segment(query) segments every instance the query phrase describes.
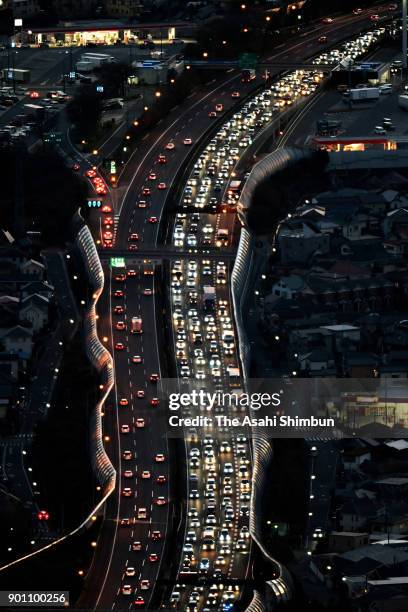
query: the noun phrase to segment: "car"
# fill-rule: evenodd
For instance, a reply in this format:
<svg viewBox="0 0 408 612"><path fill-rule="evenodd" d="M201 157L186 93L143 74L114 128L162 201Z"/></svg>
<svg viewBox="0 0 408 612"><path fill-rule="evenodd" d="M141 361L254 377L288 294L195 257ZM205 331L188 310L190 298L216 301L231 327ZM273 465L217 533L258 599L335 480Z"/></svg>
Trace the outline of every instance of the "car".
<svg viewBox="0 0 408 612"><path fill-rule="evenodd" d="M134 601L134 605L137 607L141 607L145 605L145 601L143 597L141 596L137 596Z"/></svg>
<svg viewBox="0 0 408 612"><path fill-rule="evenodd" d="M124 296L124 292L123 291L118 289L114 293L114 297L117 298L122 298Z"/></svg>
<svg viewBox="0 0 408 612"><path fill-rule="evenodd" d="M143 295L147 296L151 296L153 294L153 290L150 288L145 288L143 291Z"/></svg>
<svg viewBox="0 0 408 612"><path fill-rule="evenodd" d="M183 140L183 144L186 145L192 145L192 139L190 138L186 138Z"/></svg>
<svg viewBox="0 0 408 612"><path fill-rule="evenodd" d="M175 148L175 144L173 142L169 142L165 147L166 150L173 150Z"/></svg>
<svg viewBox="0 0 408 612"><path fill-rule="evenodd" d="M121 427L121 433L124 434L128 434L130 432L130 428L128 424L123 424Z"/></svg>
<svg viewBox="0 0 408 612"><path fill-rule="evenodd" d="M130 577L135 576L136 572L135 568L131 566L128 566L125 571L126 576Z"/></svg>
<svg viewBox="0 0 408 612"><path fill-rule="evenodd" d="M123 321L119 321L115 324L115 327L118 331L122 331L126 329L125 323Z"/></svg>
<svg viewBox="0 0 408 612"><path fill-rule="evenodd" d="M123 351L125 347L123 343L122 342L119 342L115 343L115 350L122 351Z"/></svg>
<svg viewBox="0 0 408 612"><path fill-rule="evenodd" d="M143 520L148 518L147 515L147 508L145 507L139 507L137 513L137 517L139 520Z"/></svg>
<svg viewBox="0 0 408 612"><path fill-rule="evenodd" d="M157 160L159 164L163 164L167 163L167 159L165 155L164 154L160 154L158 157L158 160Z"/></svg>
<svg viewBox="0 0 408 612"><path fill-rule="evenodd" d="M151 373L149 377L150 382L155 383L157 383L159 380L159 374L155 373Z"/></svg>
<svg viewBox="0 0 408 612"><path fill-rule="evenodd" d="M160 190L165 190L167 188L167 184L164 182L159 182L157 188Z"/></svg>
<svg viewBox="0 0 408 612"><path fill-rule="evenodd" d="M89 178L95 178L97 175L96 169L92 168L90 169L89 169L85 172L85 176Z"/></svg>
<svg viewBox="0 0 408 612"><path fill-rule="evenodd" d="M136 418L135 423L136 428L140 429L145 427L145 419L141 417L137 417L139 418Z"/></svg>
<svg viewBox="0 0 408 612"><path fill-rule="evenodd" d="M134 551L138 551L142 550L142 543L139 541L134 541L132 544L132 550Z"/></svg>
<svg viewBox="0 0 408 612"><path fill-rule="evenodd" d="M123 474L123 477L126 478L132 478L133 476L133 471L131 470L125 470Z"/></svg>
<svg viewBox="0 0 408 612"><path fill-rule="evenodd" d="M240 92L236 91L235 91L231 93L231 97L234 98L240 98Z"/></svg>
<svg viewBox="0 0 408 612"><path fill-rule="evenodd" d="M156 477L156 483L161 484L165 484L167 480L166 476L164 475L160 475Z"/></svg>
<svg viewBox="0 0 408 612"><path fill-rule="evenodd" d="M140 589L142 590L146 590L150 589L150 581L147 579L144 579L140 580Z"/></svg>
<svg viewBox="0 0 408 612"><path fill-rule="evenodd" d="M147 202L144 200L139 200L137 204L137 207L143 209L147 208Z"/></svg>
<svg viewBox="0 0 408 612"><path fill-rule="evenodd" d="M110 217L106 217L103 221L103 225L105 226L109 226L113 225L113 219Z"/></svg>
<svg viewBox="0 0 408 612"><path fill-rule="evenodd" d="M156 397L155 397L150 400L150 404L153 406L158 406L159 404L159 399Z"/></svg>
<svg viewBox="0 0 408 612"><path fill-rule="evenodd" d="M333 18L327 17L325 18L323 18L322 22L326 24L329 24L333 22Z"/></svg>
<svg viewBox="0 0 408 612"><path fill-rule="evenodd" d="M127 461L133 459L134 455L133 455L132 451L128 450L124 450L122 454L122 459Z"/></svg>
<svg viewBox="0 0 408 612"><path fill-rule="evenodd" d="M149 180L156 180L157 178L157 174L154 172L150 172L148 176Z"/></svg>
<svg viewBox="0 0 408 612"><path fill-rule="evenodd" d="M158 496L158 497L154 499L154 503L159 506L162 506L167 504L167 500L162 496Z"/></svg>
<svg viewBox="0 0 408 612"><path fill-rule="evenodd" d="M123 314L124 312L124 307L120 305L118 305L114 307L114 313L117 314Z"/></svg>
<svg viewBox="0 0 408 612"><path fill-rule="evenodd" d="M373 21L379 21L380 18L378 14L374 14L370 16L370 20Z"/></svg>
<svg viewBox="0 0 408 612"><path fill-rule="evenodd" d="M139 355L134 355L132 358L132 362L136 364L138 364L142 363L142 357Z"/></svg>
<svg viewBox="0 0 408 612"><path fill-rule="evenodd" d="M154 563L158 561L159 559L159 557L157 553L150 553L148 557L149 562Z"/></svg>
<svg viewBox="0 0 408 612"><path fill-rule="evenodd" d="M208 113L208 117L211 118L215 118L217 117L217 113L215 111L211 111Z"/></svg>
<svg viewBox="0 0 408 612"><path fill-rule="evenodd" d="M130 241L138 241L139 239L139 234L137 233L131 233L130 237L129 238Z"/></svg>
<svg viewBox="0 0 408 612"><path fill-rule="evenodd" d="M356 8L353 10L353 14L356 15L358 15L362 14L363 10L360 8Z"/></svg>
<svg viewBox="0 0 408 612"><path fill-rule="evenodd" d="M153 541L157 541L161 540L162 536L161 531L157 530L153 530L150 537Z"/></svg>
<svg viewBox="0 0 408 612"><path fill-rule="evenodd" d="M126 274L122 273L118 273L120 274L115 274L114 279L118 282L124 282L126 279Z"/></svg>
<svg viewBox="0 0 408 612"><path fill-rule="evenodd" d="M217 103L215 106L215 111L218 112L222 112L224 109L224 105L221 103Z"/></svg>
<svg viewBox="0 0 408 612"><path fill-rule="evenodd" d="M112 211L112 207L109 205L104 205L101 210L102 210L103 213L111 213Z"/></svg>
<svg viewBox="0 0 408 612"><path fill-rule="evenodd" d="M138 250L138 246L136 244L132 243L128 245L128 250L130 251L134 251Z"/></svg>
<svg viewBox="0 0 408 612"><path fill-rule="evenodd" d="M199 566L199 570L204 572L209 570L210 564L210 563L208 558L202 558L200 561Z"/></svg>
<svg viewBox="0 0 408 612"><path fill-rule="evenodd" d="M127 398L121 398L119 401L119 405L122 406L126 406L130 403L129 402Z"/></svg>
<svg viewBox="0 0 408 612"><path fill-rule="evenodd" d="M132 489L130 487L126 487L122 489L122 496L125 497L131 497L132 495Z"/></svg>
<svg viewBox="0 0 408 612"><path fill-rule="evenodd" d="M143 390L137 390L136 395L138 399L141 399L145 397L145 391Z"/></svg>
<svg viewBox="0 0 408 612"><path fill-rule="evenodd" d="M160 463L165 462L166 458L164 454L162 453L157 453L155 456L155 461L156 463Z"/></svg>
<svg viewBox="0 0 408 612"><path fill-rule="evenodd" d="M125 517L120 519L120 525L123 526L129 526L131 525L131 521L130 518Z"/></svg>
<svg viewBox="0 0 408 612"><path fill-rule="evenodd" d="M141 474L141 478L144 479L150 479L151 477L151 472L148 470L143 470Z"/></svg>
<svg viewBox="0 0 408 612"><path fill-rule="evenodd" d="M320 36L318 39L318 43L322 44L327 43L328 39L327 40L327 36Z"/></svg>
<svg viewBox="0 0 408 612"><path fill-rule="evenodd" d="M133 269L129 269L127 273L127 276L130 277L136 277L137 275L137 271Z"/></svg>
<svg viewBox="0 0 408 612"><path fill-rule="evenodd" d="M148 222L152 224L156 224L158 221L157 217L155 216L151 216L148 218Z"/></svg>
<svg viewBox="0 0 408 612"><path fill-rule="evenodd" d="M131 595L133 590L131 585L125 584L126 585L122 585L121 589L122 595Z"/></svg>
<svg viewBox="0 0 408 612"><path fill-rule="evenodd" d="M142 194L145 196L147 196L151 194L151 189L148 187L144 187L142 190Z"/></svg>
<svg viewBox="0 0 408 612"><path fill-rule="evenodd" d="M375 135L386 135L386 129L384 127L380 126L376 126L373 131Z"/></svg>

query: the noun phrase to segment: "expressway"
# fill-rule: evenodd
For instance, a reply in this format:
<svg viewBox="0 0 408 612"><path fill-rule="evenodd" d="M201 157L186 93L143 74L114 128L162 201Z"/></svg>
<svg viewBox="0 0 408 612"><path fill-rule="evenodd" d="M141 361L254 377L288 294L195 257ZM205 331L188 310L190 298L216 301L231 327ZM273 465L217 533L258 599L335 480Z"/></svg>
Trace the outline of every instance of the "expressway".
<svg viewBox="0 0 408 612"><path fill-rule="evenodd" d="M106 409L112 437L112 459L117 470L119 486L115 498L107 509L106 517L112 540L101 552L111 551L102 561L96 558L94 567L99 569L98 586L92 589L93 605L101 609L120 609L149 606L159 572L171 504L173 466L169 466L165 415L152 400L160 395L160 382L150 382L151 373L160 375L161 314L155 311L155 293L161 291L163 279L160 268L155 268L150 275L141 263L134 268L110 270L106 265L106 284L105 309L101 316L100 331L114 352L116 381L115 395ZM151 133L125 170L123 177L131 177L119 189L115 204L114 251L138 251L157 243L159 226L170 185L189 156L190 149L215 122L209 114L217 104L224 106L219 115L240 104L240 100L260 83L242 84L238 75L232 73L218 86L194 96L186 105L177 109L176 118L170 117ZM208 500L215 499L215 520L221 536L221 523L231 523L224 544L219 539L209 551L210 567L204 562L201 570L211 577L217 568L231 578L245 578L249 545L241 549L247 518L242 508L247 502L247 484L250 474L248 441L221 432L219 439L210 430L198 445L193 431L186 436L190 475L196 473L198 486L188 488L188 518L202 523L204 507L208 519ZM190 325L206 329L205 347L220 346L224 332L232 328L232 315L228 291L228 268L212 258L208 263L190 261L173 262L172 273L180 283L180 276L195 279L190 290L186 284L172 286L173 308L181 308L181 319ZM221 376L215 376L221 388L228 389L228 367L237 364L235 349L227 356L224 350L213 351L211 368L209 353L193 352L201 347L187 341L185 349L188 353L183 376L199 380L218 368ZM203 247L188 236L198 234L202 239L206 225L212 246L220 229L227 229L231 238L234 215L204 215L198 209L196 213L180 213L176 220L189 247ZM298 64L321 48L314 38L288 44L276 56ZM343 18L342 25L335 22L318 30L331 34L331 41L351 35L368 22L366 17ZM211 595L211 585L204 590L187 590L179 595L181 609L199 609L210 599L221 607L221 601ZM205 320L201 294L205 275L217 288L217 312ZM203 187L209 160L221 147L226 136L221 136L221 141L210 144L196 176ZM196 564L200 557L197 533L188 535L187 529L185 545L190 544ZM131 334L132 317L142 318L143 334ZM220 498L209 494L221 490L223 496L232 498L221 511ZM225 168L222 175L221 194L230 175ZM223 600L223 605L236 599L240 593L235 591ZM198 309L188 294L194 291L194 285L197 289ZM249 117L256 131L256 114L247 109ZM174 300L174 289L180 289L181 300ZM231 153L232 163L236 162L240 155ZM193 184L193 198L201 197ZM174 605L179 605L176 600L175 589L172 596ZM155 531L160 531L160 537L152 538ZM189 546L184 552L192 558ZM209 189L204 189L203 196L207 197ZM193 314L201 308L200 316Z"/></svg>

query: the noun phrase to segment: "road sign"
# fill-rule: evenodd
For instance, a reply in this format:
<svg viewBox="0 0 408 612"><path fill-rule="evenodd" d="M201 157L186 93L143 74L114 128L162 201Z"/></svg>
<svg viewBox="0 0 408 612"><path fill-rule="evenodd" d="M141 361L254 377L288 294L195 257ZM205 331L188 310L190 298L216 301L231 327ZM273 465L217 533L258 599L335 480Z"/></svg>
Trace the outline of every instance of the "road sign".
<svg viewBox="0 0 408 612"><path fill-rule="evenodd" d="M120 257L112 257L114 258L110 258L110 267L112 268L116 267L117 268L122 268L126 267L125 260L124 258Z"/></svg>
<svg viewBox="0 0 408 612"><path fill-rule="evenodd" d="M239 63L239 68L244 69L255 69L257 65L257 55L254 53L242 53L239 57L238 65Z"/></svg>
<svg viewBox="0 0 408 612"><path fill-rule="evenodd" d="M88 199L88 207L91 208L100 208L102 204L102 201L98 199Z"/></svg>

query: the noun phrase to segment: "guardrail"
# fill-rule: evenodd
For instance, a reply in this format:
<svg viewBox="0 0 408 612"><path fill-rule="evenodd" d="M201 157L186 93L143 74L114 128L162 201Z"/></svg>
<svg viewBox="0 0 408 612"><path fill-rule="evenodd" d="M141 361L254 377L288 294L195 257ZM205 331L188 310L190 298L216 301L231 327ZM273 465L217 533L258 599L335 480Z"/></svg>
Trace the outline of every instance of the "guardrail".
<svg viewBox="0 0 408 612"><path fill-rule="evenodd" d="M104 274L92 236L79 214L77 214L73 223L78 227L75 243L81 254L93 290L92 301L88 304L84 322L87 356L102 377L104 391L91 416L90 421L92 462L95 474L102 488L102 494L101 499L81 523L69 533L38 549L0 567L0 572L4 571L62 543L78 533L83 529L92 525L94 517L104 505L116 486L116 472L107 455L103 446L101 413L103 405L112 388L114 380L113 361L111 355L99 340L96 327L96 305L103 290L104 284Z"/></svg>

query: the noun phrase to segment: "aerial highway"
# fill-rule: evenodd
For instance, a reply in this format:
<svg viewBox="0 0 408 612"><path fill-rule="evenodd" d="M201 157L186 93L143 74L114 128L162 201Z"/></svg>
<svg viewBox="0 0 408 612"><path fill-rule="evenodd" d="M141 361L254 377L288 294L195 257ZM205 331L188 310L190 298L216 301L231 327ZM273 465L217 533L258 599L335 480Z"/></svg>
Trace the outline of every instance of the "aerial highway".
<svg viewBox="0 0 408 612"><path fill-rule="evenodd" d="M233 214L209 214L201 210L214 196L219 202L229 196L232 208L236 202L236 195L227 193L231 172L244 151L271 118L273 103L284 109L286 99L313 95L322 77L318 70L288 76L252 101L246 98L261 82L242 83L239 75L233 73L209 91L195 96L149 134L126 168L110 211L101 214L115 217L111 227L102 224L103 257L119 254L127 260L156 246L160 222L171 185L189 157L191 148L206 134L210 142L204 141L184 188L178 211L171 225L171 244L184 255L171 263L171 288L162 286L163 276L158 268L140 263L133 267L111 269L105 264L106 282L105 309L100 313L100 331L114 354L116 383L115 393L106 406L106 422L112 441L110 450L118 475L118 489L107 507L104 545L98 549L88 585L89 599L94 607L101 609L149 607L154 599L154 587L160 573L170 515L172 479L177 478L176 466L170 464L165 413L155 399L160 397L161 368L163 313L157 311L156 293L167 291L171 297L171 316L173 327L174 355L180 380L210 381L221 389L240 389L232 310L228 288L229 266L222 249L231 247L235 218ZM207 431L186 431L186 458L188 469L185 530L182 557L170 561L177 566L180 586L186 573L206 577L205 586L174 587L166 605L183 609L200 609L210 606L228 611L241 596L239 584L247 575L250 549L247 508L250 492L251 468L250 444L246 435ZM301 64L322 49L314 31L299 42L289 42L272 57ZM353 16L318 27L334 41L351 35L370 22L367 15ZM215 287L215 303L205 311L204 286ZM211 259L190 257L188 250L212 249ZM210 583L213 577L227 581L223 593ZM219 118L227 114L224 125L218 125ZM208 133L212 124L218 126L213 135ZM233 115L228 110L239 107L239 112ZM218 260L213 249L219 249Z"/></svg>

